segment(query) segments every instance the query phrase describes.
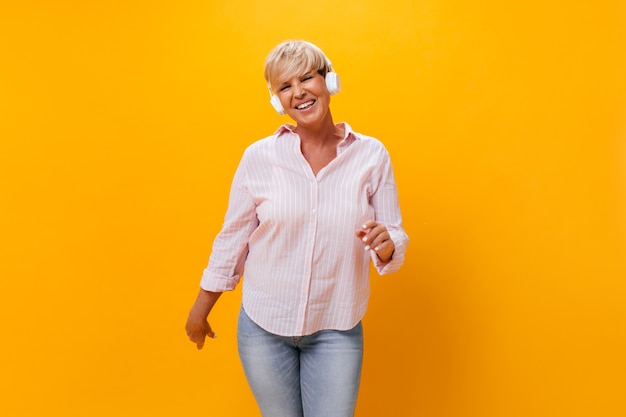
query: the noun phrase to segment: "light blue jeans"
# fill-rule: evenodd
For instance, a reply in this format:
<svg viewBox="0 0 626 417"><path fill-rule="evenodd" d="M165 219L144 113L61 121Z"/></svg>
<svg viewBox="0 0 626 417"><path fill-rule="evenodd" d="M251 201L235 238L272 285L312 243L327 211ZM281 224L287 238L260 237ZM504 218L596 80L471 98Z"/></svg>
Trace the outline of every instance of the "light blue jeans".
<svg viewBox="0 0 626 417"><path fill-rule="evenodd" d="M250 387L254 395L263 417L353 417L359 386L363 353L363 336L361 323L347 331L326 330L302 337L286 337L275 335L264 330L253 322L242 308L239 316L238 333L238 346L240 358Z"/></svg>

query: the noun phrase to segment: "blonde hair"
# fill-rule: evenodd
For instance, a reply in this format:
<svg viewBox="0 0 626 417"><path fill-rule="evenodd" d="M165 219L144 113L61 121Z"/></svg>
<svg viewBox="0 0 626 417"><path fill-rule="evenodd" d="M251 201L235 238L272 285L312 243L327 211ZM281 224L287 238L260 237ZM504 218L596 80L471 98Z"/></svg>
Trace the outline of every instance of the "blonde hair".
<svg viewBox="0 0 626 417"><path fill-rule="evenodd" d="M330 62L320 48L307 41L297 40L291 40L280 43L272 50L266 59L264 75L269 87L272 92L276 88L280 78L290 78L298 73L305 73L309 71L314 70L323 76L330 70Z"/></svg>

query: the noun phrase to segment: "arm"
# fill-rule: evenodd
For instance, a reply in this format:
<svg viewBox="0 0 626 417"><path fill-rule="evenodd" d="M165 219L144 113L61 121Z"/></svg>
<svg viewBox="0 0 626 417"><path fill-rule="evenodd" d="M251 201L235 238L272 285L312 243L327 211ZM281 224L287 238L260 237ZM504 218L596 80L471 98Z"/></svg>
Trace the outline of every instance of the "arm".
<svg viewBox="0 0 626 417"><path fill-rule="evenodd" d="M249 178L248 167L250 163L250 153L246 151L235 174L230 190L228 207L222 228L214 240L208 266L204 270L200 285L203 290L215 292L231 291L237 286L243 273L248 253L248 243L252 234L259 225L254 198L248 190Z"/></svg>
<svg viewBox="0 0 626 417"><path fill-rule="evenodd" d="M370 199L370 203L374 209L375 219L367 221L356 233L357 238L361 239L366 249L371 251L373 264L380 275L396 272L403 263L407 244L409 239L402 226L402 220L398 200L397 188L388 151L384 150L378 172L378 186Z"/></svg>
<svg viewBox="0 0 626 417"><path fill-rule="evenodd" d="M233 290L238 283L243 270L248 248L247 242L251 234L258 224L254 202L252 198L242 185L245 181L245 164L242 158L231 187L229 206L222 229L214 241L209 264L205 269L201 280L199 293L194 304L190 310L186 325L186 331L190 340L196 344L198 349L203 349L206 337L215 338L216 336L207 320L209 314L223 291Z"/></svg>

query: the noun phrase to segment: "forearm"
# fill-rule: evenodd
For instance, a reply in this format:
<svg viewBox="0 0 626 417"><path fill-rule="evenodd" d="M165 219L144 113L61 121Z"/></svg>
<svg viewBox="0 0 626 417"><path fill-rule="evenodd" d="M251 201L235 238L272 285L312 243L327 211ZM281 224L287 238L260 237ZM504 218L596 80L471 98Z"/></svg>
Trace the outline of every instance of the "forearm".
<svg viewBox="0 0 626 417"><path fill-rule="evenodd" d="M195 302L192 308L190 313L196 315L200 315L206 318L209 314L219 298L222 293L218 292L207 291L203 289L200 289Z"/></svg>

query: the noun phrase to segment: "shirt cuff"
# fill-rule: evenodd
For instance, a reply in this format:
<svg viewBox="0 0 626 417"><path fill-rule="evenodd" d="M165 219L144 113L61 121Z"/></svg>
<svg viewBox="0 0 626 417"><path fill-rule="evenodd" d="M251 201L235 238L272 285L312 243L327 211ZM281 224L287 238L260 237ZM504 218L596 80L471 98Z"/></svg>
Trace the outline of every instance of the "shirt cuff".
<svg viewBox="0 0 626 417"><path fill-rule="evenodd" d="M399 270L404 261L404 255L394 252L391 260L386 263L382 262L376 253L372 251L371 257L373 261L373 264L379 275L384 275L393 273Z"/></svg>
<svg viewBox="0 0 626 417"><path fill-rule="evenodd" d="M230 291L234 290L238 283L239 283L240 277L239 275L232 276L226 276L215 273L205 269L201 278L200 287L204 290L214 292L219 292Z"/></svg>
<svg viewBox="0 0 626 417"><path fill-rule="evenodd" d="M404 234L396 237L392 235L392 240L394 241L395 249L392 255L392 259L387 263L382 262L374 251L371 251L371 258L376 269L379 275L391 274L399 270L404 262L406 249L408 242L408 237Z"/></svg>

